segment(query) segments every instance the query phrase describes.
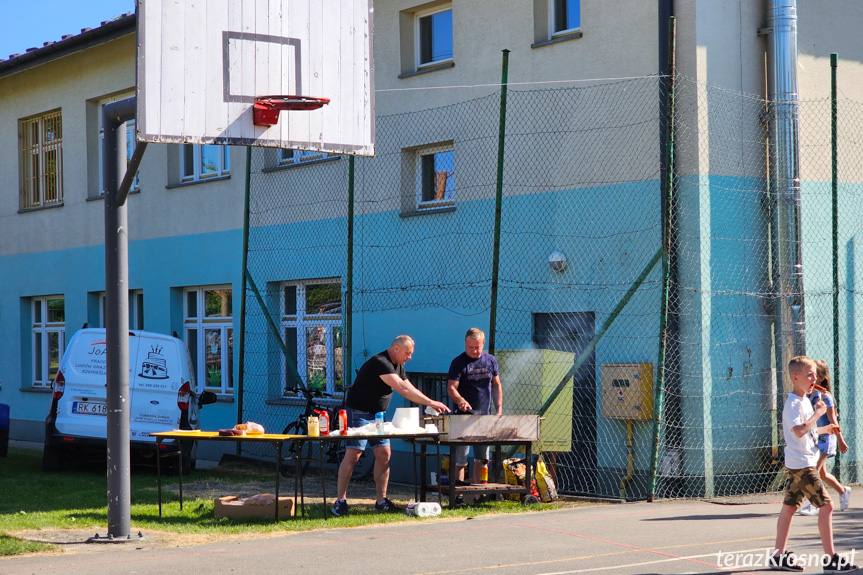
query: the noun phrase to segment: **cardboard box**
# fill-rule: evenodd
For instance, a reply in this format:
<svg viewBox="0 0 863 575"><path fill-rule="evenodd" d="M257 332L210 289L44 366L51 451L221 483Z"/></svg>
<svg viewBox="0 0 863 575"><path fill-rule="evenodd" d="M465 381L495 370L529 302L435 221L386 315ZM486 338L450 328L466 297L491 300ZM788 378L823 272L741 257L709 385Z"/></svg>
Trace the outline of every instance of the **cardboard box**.
<svg viewBox="0 0 863 575"><path fill-rule="evenodd" d="M236 496L224 496L214 500L214 515L216 518L225 517L235 519L264 518L275 520L276 504L264 505L243 505L243 500ZM279 497L279 519L290 517L295 515L295 506L293 497Z"/></svg>

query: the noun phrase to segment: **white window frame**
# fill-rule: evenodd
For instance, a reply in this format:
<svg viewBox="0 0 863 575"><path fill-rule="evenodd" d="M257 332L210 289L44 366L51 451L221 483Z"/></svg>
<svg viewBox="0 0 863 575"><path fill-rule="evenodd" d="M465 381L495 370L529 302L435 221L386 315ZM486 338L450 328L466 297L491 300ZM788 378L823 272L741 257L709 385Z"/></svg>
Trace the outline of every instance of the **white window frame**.
<svg viewBox="0 0 863 575"><path fill-rule="evenodd" d="M574 5L577 9L579 14L579 26L572 28L564 28L557 30L559 18L558 9L558 0L549 0L549 7L548 11L549 17L549 35L550 39L558 37L572 34L581 30L581 0L563 0L567 5L568 10Z"/></svg>
<svg viewBox="0 0 863 575"><path fill-rule="evenodd" d="M129 303L128 307L129 313L129 330L144 330L143 299L143 290L129 290ZM99 297L99 327L106 327L106 292L100 292Z"/></svg>
<svg viewBox="0 0 863 575"><path fill-rule="evenodd" d="M416 70L420 70L448 63L453 62L454 58L454 23L451 31L452 43L451 47L452 56L438 60L432 60L428 62L422 62L422 49L423 39L421 27L421 20L427 17L431 17L437 14L449 11L452 12L452 4L448 4L431 9L418 12L414 15L415 60Z"/></svg>
<svg viewBox="0 0 863 575"><path fill-rule="evenodd" d="M64 196L63 183L63 140L62 113L59 108L36 116L19 120L19 150L21 165L20 209L29 209L62 205ZM53 173L48 173L47 166L51 163L48 158L53 158L55 169ZM37 135L33 137L34 128Z"/></svg>
<svg viewBox="0 0 863 575"><path fill-rule="evenodd" d="M231 284L220 285L200 286L185 288L183 293L184 339L197 367L196 380L204 383L204 389L223 395L230 395L234 393L233 358L233 346L229 344L233 339L233 303L231 307L231 316L206 316L205 303L206 293L212 291L230 291L229 300L234 296ZM209 366L207 364L207 331L218 333L220 344L220 380L218 385L213 385L208 377ZM194 350L189 344L190 339L189 332L194 331L196 344ZM192 293L195 297L194 310L190 310L189 300ZM228 374L227 379L223 374Z"/></svg>
<svg viewBox="0 0 863 575"><path fill-rule="evenodd" d="M50 388L52 383L49 347L49 336L56 333L58 350L57 364L58 368L65 350L65 298L61 295L31 297L31 316L32 328L31 347L33 387L42 388ZM63 301L64 307L64 322L50 322L48 315L48 303L55 300ZM38 379L37 374L42 374Z"/></svg>
<svg viewBox="0 0 863 575"><path fill-rule="evenodd" d="M311 151L282 148L278 150L277 163L279 167L302 164L327 159L333 157L332 155L318 151Z"/></svg>
<svg viewBox="0 0 863 575"><path fill-rule="evenodd" d="M221 177L230 175L230 147L219 145L180 144L180 178L183 183L202 181L213 178ZM214 171L204 171L202 168L204 148L220 148L219 152L217 156L217 164ZM188 147L192 147L192 167L187 166L187 151Z"/></svg>
<svg viewBox="0 0 863 575"><path fill-rule="evenodd" d="M103 107L108 104L134 96L133 92L103 99L98 102L97 124L98 126L98 186L100 198L105 192L103 178L104 151L104 126L102 125ZM137 143L135 137L135 118L125 122L126 128L126 161L128 166ZM130 193L140 192L140 171L136 174L130 189Z"/></svg>
<svg viewBox="0 0 863 575"><path fill-rule="evenodd" d="M415 177L416 205L418 210L446 206L455 205L456 195L455 182L454 178L455 174L455 156L453 144L441 144L420 149L415 152ZM453 171L448 179L452 178L452 187L451 191L446 191L443 199L423 200L423 189L425 182L425 175L423 169L423 158L433 155L449 152L453 154ZM445 188L450 188L450 183L448 182Z"/></svg>
<svg viewBox="0 0 863 575"><path fill-rule="evenodd" d="M306 312L306 291L309 286L334 284L339 286L339 292L341 298L341 278L328 278L311 280L283 282L280 287L281 332L286 346L294 345L296 349L296 367L304 385L309 386L309 357L306 336L307 329L323 328L324 344L326 348L326 361L324 366L325 378L325 392L339 396L343 393L345 382L343 356L341 368L342 376L341 389L336 389L336 331L341 330L341 337L344 338L341 305L338 313L330 313L310 314ZM288 287L296 287L296 314L288 314L286 304L286 291ZM288 379L286 362L282 361L283 396L288 397L296 397L296 393L287 389ZM287 329L296 329L296 342L288 341ZM344 349L344 339L342 339L342 352Z"/></svg>

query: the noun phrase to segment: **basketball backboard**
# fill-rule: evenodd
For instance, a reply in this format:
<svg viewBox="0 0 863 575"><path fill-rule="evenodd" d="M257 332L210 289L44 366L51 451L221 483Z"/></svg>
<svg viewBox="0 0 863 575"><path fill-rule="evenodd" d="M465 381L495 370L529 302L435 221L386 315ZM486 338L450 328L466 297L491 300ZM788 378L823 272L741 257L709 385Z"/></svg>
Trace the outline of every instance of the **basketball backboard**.
<svg viewBox="0 0 863 575"><path fill-rule="evenodd" d="M242 145L290 148L362 155L374 155L374 103L372 33L372 0L138 0L137 140L150 142ZM254 125L252 108L257 98L272 95L287 95L330 99L320 110L282 111L275 126Z"/></svg>

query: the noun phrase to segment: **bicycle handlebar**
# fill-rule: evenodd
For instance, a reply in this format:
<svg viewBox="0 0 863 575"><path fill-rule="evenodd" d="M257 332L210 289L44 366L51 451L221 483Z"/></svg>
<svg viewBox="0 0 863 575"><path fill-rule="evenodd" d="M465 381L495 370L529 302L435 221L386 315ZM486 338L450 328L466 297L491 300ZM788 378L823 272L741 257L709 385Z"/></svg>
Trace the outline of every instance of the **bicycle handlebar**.
<svg viewBox="0 0 863 575"><path fill-rule="evenodd" d="M306 387L297 387L287 391L292 391L304 395L307 399L311 399L313 397L322 398L326 398L333 397L333 394L324 391L318 390L311 390Z"/></svg>

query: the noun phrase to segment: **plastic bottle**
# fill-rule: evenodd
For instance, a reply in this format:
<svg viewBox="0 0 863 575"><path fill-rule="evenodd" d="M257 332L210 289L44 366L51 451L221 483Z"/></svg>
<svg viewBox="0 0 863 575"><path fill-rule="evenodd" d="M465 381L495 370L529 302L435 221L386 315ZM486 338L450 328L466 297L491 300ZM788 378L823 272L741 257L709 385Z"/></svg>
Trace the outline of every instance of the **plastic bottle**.
<svg viewBox="0 0 863 575"><path fill-rule="evenodd" d="M348 426L347 415L347 410L343 409L338 412L338 419L339 431L341 435L347 435Z"/></svg>
<svg viewBox="0 0 863 575"><path fill-rule="evenodd" d="M319 418L316 416L308 416L308 436L315 437L319 436Z"/></svg>
<svg viewBox="0 0 863 575"><path fill-rule="evenodd" d="M481 484L487 484L488 482L489 460L482 460L480 469L479 482Z"/></svg>
<svg viewBox="0 0 863 575"><path fill-rule="evenodd" d="M330 431L330 422L329 413L325 410L315 410L319 420L319 433L321 436L325 436L329 435Z"/></svg>
<svg viewBox="0 0 863 575"><path fill-rule="evenodd" d="M375 416L376 431L381 436L384 432L384 412L378 412Z"/></svg>
<svg viewBox="0 0 863 575"><path fill-rule="evenodd" d="M441 457L441 468L440 485L449 485L448 474L450 458L449 454L443 454Z"/></svg>

